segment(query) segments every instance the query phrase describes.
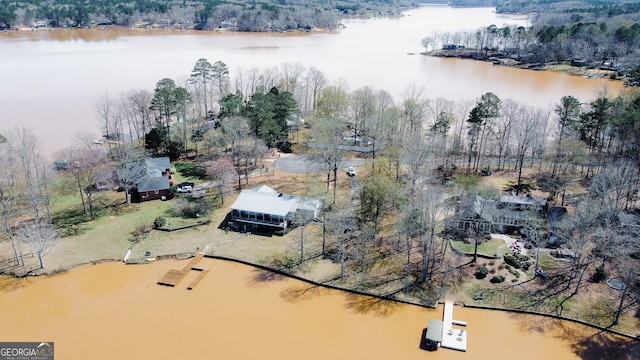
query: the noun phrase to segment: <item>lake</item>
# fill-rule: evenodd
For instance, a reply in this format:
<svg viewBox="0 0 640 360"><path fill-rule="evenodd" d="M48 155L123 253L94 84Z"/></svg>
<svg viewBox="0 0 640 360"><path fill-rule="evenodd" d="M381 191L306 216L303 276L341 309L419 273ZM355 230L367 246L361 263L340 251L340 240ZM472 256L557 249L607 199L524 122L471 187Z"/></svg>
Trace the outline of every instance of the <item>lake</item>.
<svg viewBox="0 0 640 360"><path fill-rule="evenodd" d="M55 341L56 359L239 359L518 359L631 359L638 354L638 343L601 333L588 327L538 316L455 307L454 318L468 322L468 349L466 353L444 349L429 353L420 349L420 339L429 319L442 319L442 308L432 309L402 304L315 287L292 279L271 276L263 271L245 265L205 258L197 266L211 270L192 291L185 289L198 273L193 271L175 287L157 286L156 281L170 269L181 269L188 261L165 260L145 265L128 265L118 262L84 265L65 273L53 276L19 279L0 277L0 316L4 325L0 328L0 341Z"/></svg>
<svg viewBox="0 0 640 360"><path fill-rule="evenodd" d="M0 71L0 134L19 126L30 128L40 140L43 150L49 153L70 145L77 132L91 132L97 136L102 133L94 105L103 94L115 95L133 89L153 89L158 80L168 77L181 81L188 77L197 59L206 58L212 63L220 59L229 66L231 78L241 69L266 69L288 63L298 63L307 68L315 67L325 74L331 84L345 80L351 90L366 86L387 91L399 100L406 89L413 84L424 91L425 97L458 100L475 99L490 90L502 98L510 98L536 106L547 107L558 102L562 96L572 95L584 102L594 98L606 85L613 94L621 88L621 83L602 79L590 79L558 73L523 70L467 60L438 58L409 54L422 52L421 39L438 31L452 31L471 30L490 25L528 25L528 17L496 14L492 8L453 8L446 6L426 6L405 12L402 17L344 20L345 28L335 33L328 32L271 34L116 29L17 31L0 34L0 49L2 56Z"/></svg>

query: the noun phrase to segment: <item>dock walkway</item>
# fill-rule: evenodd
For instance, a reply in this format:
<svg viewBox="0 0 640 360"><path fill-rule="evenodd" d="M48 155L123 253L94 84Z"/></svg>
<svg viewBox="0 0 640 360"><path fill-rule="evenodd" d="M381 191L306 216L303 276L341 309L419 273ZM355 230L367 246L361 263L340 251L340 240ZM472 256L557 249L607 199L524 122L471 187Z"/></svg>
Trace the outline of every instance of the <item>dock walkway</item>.
<svg viewBox="0 0 640 360"><path fill-rule="evenodd" d="M462 351L466 351L467 347L467 334L466 330L453 328L453 324L466 326L466 322L457 320L453 320L453 309L454 305L452 301L445 301L444 308L442 332L442 338L441 347Z"/></svg>
<svg viewBox="0 0 640 360"><path fill-rule="evenodd" d="M199 253L191 259L181 270L171 269L157 282L159 285L163 285L167 286L174 287L187 275L189 271L194 270L202 272L191 282L188 288L190 290L194 288L206 274L210 270L208 269L196 268L197 263L204 257L204 253Z"/></svg>

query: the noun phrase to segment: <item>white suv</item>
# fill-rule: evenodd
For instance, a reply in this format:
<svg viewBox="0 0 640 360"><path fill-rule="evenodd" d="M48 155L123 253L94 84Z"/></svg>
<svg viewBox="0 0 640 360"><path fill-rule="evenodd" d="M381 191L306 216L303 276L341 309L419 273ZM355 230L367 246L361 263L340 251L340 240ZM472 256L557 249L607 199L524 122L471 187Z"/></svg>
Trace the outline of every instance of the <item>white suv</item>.
<svg viewBox="0 0 640 360"><path fill-rule="evenodd" d="M356 175L355 168L353 167L348 167L347 171L347 175L350 176L354 176Z"/></svg>
<svg viewBox="0 0 640 360"><path fill-rule="evenodd" d="M189 185L183 185L185 186L178 187L176 191L178 193L191 193L193 188Z"/></svg>

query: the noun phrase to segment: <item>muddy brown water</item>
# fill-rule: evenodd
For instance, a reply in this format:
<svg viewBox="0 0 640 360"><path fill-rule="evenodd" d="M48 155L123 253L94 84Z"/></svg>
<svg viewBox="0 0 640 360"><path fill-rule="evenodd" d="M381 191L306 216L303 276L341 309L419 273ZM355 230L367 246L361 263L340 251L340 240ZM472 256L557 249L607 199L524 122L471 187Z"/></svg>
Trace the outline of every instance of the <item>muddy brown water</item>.
<svg viewBox="0 0 640 360"><path fill-rule="evenodd" d="M468 322L468 351L464 353L445 349L427 353L419 347L423 330L430 318L442 318L442 308L434 310L314 287L302 282L276 276L245 265L205 258L197 265L212 269L193 291L185 289L197 274L194 270L174 288L158 285L157 281L168 269L181 269L187 262L167 260L145 265L125 265L119 262L85 265L59 275L26 279L0 278L0 341L55 341L56 359L384 359L623 359L637 353L637 345L621 338L601 334L596 330L569 322L554 320L539 316L522 315L496 311L455 307L454 318Z"/></svg>
<svg viewBox="0 0 640 360"><path fill-rule="evenodd" d="M400 103L403 95L412 86L423 91L424 97L434 99L439 97L456 101L473 100L490 91L504 99L509 98L536 106L547 107L558 102L562 96L573 95L584 103L592 99L607 85L611 94L619 91L622 83L601 79L590 79L553 72L523 70L467 60L438 58L416 55L423 50L420 40L437 32L441 33L473 30L491 25L528 25L527 17L497 14L490 8L453 8L445 6L427 6L405 12L403 17L345 20L346 28L336 33L299 33L295 34L233 33L179 31L146 31L125 29L57 30L24 31L0 33L0 50L3 56L0 71L0 134L18 126L24 126L33 130L47 153L70 146L77 132L91 132L97 138L102 132L102 123L95 109L100 97L108 93L112 99L125 92L137 89L152 90L160 79L169 77L183 84L198 58L206 58L211 62L222 60L228 65L233 84L242 70L257 69L275 69L285 64L298 64L307 69L314 67L325 73L328 84L336 84L344 80L351 91L365 86L387 91Z"/></svg>

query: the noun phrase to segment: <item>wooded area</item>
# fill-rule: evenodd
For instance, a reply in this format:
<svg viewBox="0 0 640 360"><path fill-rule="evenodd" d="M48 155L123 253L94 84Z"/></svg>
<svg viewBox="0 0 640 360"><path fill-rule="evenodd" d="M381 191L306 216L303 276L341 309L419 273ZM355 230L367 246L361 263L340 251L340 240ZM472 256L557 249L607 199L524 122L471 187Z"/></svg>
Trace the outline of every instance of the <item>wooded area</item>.
<svg viewBox="0 0 640 360"><path fill-rule="evenodd" d="M599 69L612 71L611 78L619 78L630 75L629 85L639 84L636 69L640 63L638 48L640 44L640 1L604 1L594 0L577 3L569 1L496 1L497 12L510 13L531 14L531 25L518 27L493 25L483 28L454 33L442 32L431 34L423 39L422 44L427 52L440 49L452 50L450 56L468 57L481 60L502 59L501 63L513 63L536 69L540 69L548 65L564 64L587 69Z"/></svg>
<svg viewBox="0 0 640 360"><path fill-rule="evenodd" d="M74 0L1 0L0 5L0 29L11 29L18 26L35 27L88 27L92 26L153 27L169 27L208 30L219 28L230 28L242 31L270 31L309 30L313 28L335 29L343 16L387 16L397 14L403 9L418 6L420 2L416 0L373 1L347 0L332 2L313 0L299 0L279 1L273 0L251 1L229 0L225 1L209 0L180 1L172 0L155 0L135 1L113 0L94 1Z"/></svg>

